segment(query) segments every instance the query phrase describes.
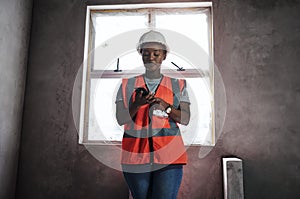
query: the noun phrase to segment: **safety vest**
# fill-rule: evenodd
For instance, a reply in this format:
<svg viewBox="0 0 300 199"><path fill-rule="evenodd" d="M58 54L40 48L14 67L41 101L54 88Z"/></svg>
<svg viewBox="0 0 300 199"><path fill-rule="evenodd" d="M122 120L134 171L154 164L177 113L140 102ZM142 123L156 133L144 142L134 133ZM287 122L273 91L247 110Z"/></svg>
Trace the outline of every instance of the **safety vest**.
<svg viewBox="0 0 300 199"><path fill-rule="evenodd" d="M169 117L157 116L153 114L153 108L148 104L141 106L134 117L131 122L124 125L124 134L122 142L122 158L121 163L125 164L186 164L187 160L186 152L179 128L176 122ZM179 99L181 91L186 85L186 81L163 76L160 83L155 92L155 96L164 100L175 108L179 108ZM139 87L142 87L148 90L143 75L122 80L122 90L124 106L129 109L129 104L133 102L136 94L135 89Z"/></svg>

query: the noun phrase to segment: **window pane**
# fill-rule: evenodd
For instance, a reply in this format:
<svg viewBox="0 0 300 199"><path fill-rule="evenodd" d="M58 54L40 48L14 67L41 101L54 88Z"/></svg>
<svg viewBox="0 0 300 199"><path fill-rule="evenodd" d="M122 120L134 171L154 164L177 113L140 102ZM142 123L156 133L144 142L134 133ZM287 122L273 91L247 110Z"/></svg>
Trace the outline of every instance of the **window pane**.
<svg viewBox="0 0 300 199"><path fill-rule="evenodd" d="M93 141L121 141L123 134L123 127L118 125L115 116L115 104L116 94L121 82L120 79L110 78L112 79L92 79L90 100L89 123L89 129L88 140ZM193 143L194 144L212 145L211 118L212 111L211 106L211 100L212 100L210 92L204 80L200 78L187 78L187 87L190 98L191 106L191 120L189 125L187 126L180 125L184 141L186 145Z"/></svg>
<svg viewBox="0 0 300 199"><path fill-rule="evenodd" d="M131 13L114 13L114 15L102 14L96 13L98 14L92 14L94 21L94 27L97 34L95 36L95 45L96 47L100 45L105 41L119 34L136 29L140 29L148 27L147 26L146 22L147 22L146 14L142 15L134 15Z"/></svg>
<svg viewBox="0 0 300 199"><path fill-rule="evenodd" d="M194 144L209 145L213 144L212 141L212 131L211 127L212 117L211 118L212 112L212 97L210 91L209 84L208 86L203 78L186 78L187 83L187 87L191 103L190 106L191 113L190 122L188 126L181 125L181 129L184 141L186 145L193 143Z"/></svg>
<svg viewBox="0 0 300 199"><path fill-rule="evenodd" d="M208 32L207 14L205 13L183 13L185 14L179 13L180 14L172 13L158 13L156 16L156 26L157 28L173 30L186 36L191 39L198 44L204 49L207 54L209 53Z"/></svg>
<svg viewBox="0 0 300 199"><path fill-rule="evenodd" d="M92 68L96 70L104 69L103 63L105 63L106 55L103 54L101 50L102 50L101 45L110 45L110 43L104 43L116 36L126 32L138 29L143 29L147 28L147 17L146 13L141 13L121 12L123 13L116 12L111 13L102 13L104 14L96 13L92 14L93 23L93 27L95 32L92 38L94 43L93 43L91 51L91 58ZM115 57L116 61L118 57ZM135 65L131 67L136 67ZM137 54L133 56L137 56ZM135 46L136 44L132 45Z"/></svg>
<svg viewBox="0 0 300 199"><path fill-rule="evenodd" d="M210 68L210 59L211 55L210 48L210 34L208 18L209 14L209 9L202 9L197 11L190 11L170 12L171 11L165 12L160 12L156 13L156 27L162 29L166 29L177 32L185 36L194 42L202 48L203 52L199 52L199 56L203 56L201 62L201 66L196 66L197 68L201 67L201 70L206 71L210 71L209 66ZM186 49L186 53L188 53L190 49Z"/></svg>
<svg viewBox="0 0 300 199"><path fill-rule="evenodd" d="M139 38L149 26L157 28L167 32L175 31L185 36L193 41L201 47L207 53L199 52L206 55L197 57L201 60L200 64L193 63L188 59L190 54L188 47L181 48L182 43L176 41L178 35L175 37L165 34L167 41L171 48L168 54L162 65L162 73L169 76L177 78L185 78L187 81L187 87L190 98L191 119L188 126L180 125L184 141L186 145L194 144L209 145L214 144L213 110L212 77L213 70L209 60L211 51L210 40L211 29L210 22L210 9L203 8L183 9L179 8L173 9L145 9L109 10L96 10L91 13L91 20L89 46L89 53L87 83L87 101L86 122L83 132L83 138L84 142L108 143L112 141L121 142L123 134L123 126L119 126L116 120L115 110L116 108L115 102L117 91L121 83L121 78L130 75L143 74L145 69L143 65L142 58L135 48ZM119 44L125 39L128 44L125 51ZM119 73L114 72L118 65L123 72ZM174 64L186 70L184 72L176 70L179 69ZM182 44L187 44L189 40L182 40L187 42ZM195 50L195 57L199 51ZM176 44L178 48L172 48ZM175 52L179 49L183 51ZM171 41L168 41L169 36Z"/></svg>
<svg viewBox="0 0 300 199"><path fill-rule="evenodd" d="M112 141L121 141L123 133L123 127L119 126L116 120L115 111L115 102L117 90L121 82L120 79L92 79L91 82L90 108L89 117L88 140Z"/></svg>

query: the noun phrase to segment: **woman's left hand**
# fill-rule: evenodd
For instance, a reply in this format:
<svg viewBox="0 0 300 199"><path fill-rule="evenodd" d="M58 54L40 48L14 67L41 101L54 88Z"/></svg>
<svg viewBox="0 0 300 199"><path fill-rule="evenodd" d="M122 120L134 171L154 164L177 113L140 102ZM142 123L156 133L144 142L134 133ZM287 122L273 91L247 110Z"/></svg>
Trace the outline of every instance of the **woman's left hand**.
<svg viewBox="0 0 300 199"><path fill-rule="evenodd" d="M159 104L159 107L162 108L160 109L164 111L169 105L169 103L168 103L162 99L160 98L155 98L154 102L151 104Z"/></svg>

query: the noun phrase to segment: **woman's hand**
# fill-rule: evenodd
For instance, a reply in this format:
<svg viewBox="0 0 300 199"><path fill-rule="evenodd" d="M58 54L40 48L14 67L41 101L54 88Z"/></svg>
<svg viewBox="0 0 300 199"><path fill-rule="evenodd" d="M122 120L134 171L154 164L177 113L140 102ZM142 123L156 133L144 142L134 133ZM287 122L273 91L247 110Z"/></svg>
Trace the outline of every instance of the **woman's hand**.
<svg viewBox="0 0 300 199"><path fill-rule="evenodd" d="M156 98L153 100L153 104L152 102L151 105L156 104L160 105L156 107L159 107L162 111L166 111L164 110L169 106L171 105L162 99L160 98Z"/></svg>
<svg viewBox="0 0 300 199"><path fill-rule="evenodd" d="M188 125L190 118L190 104L185 102L180 102L179 107L177 108L174 107L162 99L160 98L155 98L154 106L156 104L158 105L154 108L164 111L170 106L171 106L171 112L168 114L170 118L179 123L184 125Z"/></svg>
<svg viewBox="0 0 300 199"><path fill-rule="evenodd" d="M129 105L129 114L132 119L137 112L140 107L146 104L153 104L155 102L155 98L153 93L149 93L148 95L144 96L143 95L143 91L140 92L136 94L134 102Z"/></svg>
<svg viewBox="0 0 300 199"><path fill-rule="evenodd" d="M129 105L129 111L124 107L123 102L118 102L117 105L117 120L120 126L126 123L133 122L132 119L137 112L141 105L150 104L151 106L155 106L155 109L159 109L163 111L165 111L168 106L171 106L167 102L160 98L157 98L153 96L155 95L151 93L145 96L142 96L143 92L141 92L136 95L135 101ZM190 104L185 102L180 102L180 104L178 108L172 107L170 114L169 112L169 117L173 119L176 122L186 125L189 123L190 117Z"/></svg>
<svg viewBox="0 0 300 199"><path fill-rule="evenodd" d="M143 91L142 91L138 93L137 92L135 99L136 100L132 103L137 107L139 107L146 104L150 104L155 103L156 98L155 98L153 93L149 93L148 95L144 96L143 95Z"/></svg>

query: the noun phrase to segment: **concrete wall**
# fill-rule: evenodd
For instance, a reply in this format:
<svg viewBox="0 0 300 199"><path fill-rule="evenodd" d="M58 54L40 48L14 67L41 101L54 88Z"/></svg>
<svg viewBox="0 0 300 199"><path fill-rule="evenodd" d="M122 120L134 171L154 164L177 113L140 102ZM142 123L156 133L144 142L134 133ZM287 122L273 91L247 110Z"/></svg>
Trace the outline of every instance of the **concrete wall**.
<svg viewBox="0 0 300 199"><path fill-rule="evenodd" d="M287 1L280 0L274 1L262 0L258 1L216 0L214 4L215 59L224 81L227 97L227 115L222 134L216 145L208 155L199 159L199 147L190 147L188 151L189 155L189 164L185 167L183 183L178 198L190 198L218 199L223 197L222 182L221 157L232 155L242 158L244 163L245 198L269 198L276 199L300 197L298 189L300 185L299 144L299 105L300 95L299 62L300 26L299 22L300 14L300 2L291 0ZM34 4L28 73L22 134L22 140L17 192L17 198L73 198L128 198L126 186L121 173L110 168L97 161L83 146L77 144L78 138L73 120L71 104L72 90L76 74L82 62L85 14L85 5L100 2L106 4L131 2L138 3L138 1L113 1L35 0ZM100 148L104 155L111 157L112 162L118 158L109 146ZM216 99L216 104L220 103L221 99Z"/></svg>
<svg viewBox="0 0 300 199"><path fill-rule="evenodd" d="M1 71L0 76L0 198L7 199L14 198L17 173L18 158L19 152L19 146L22 120L24 94L26 74L30 26L32 0L0 0L0 61L1 59L0 68Z"/></svg>

